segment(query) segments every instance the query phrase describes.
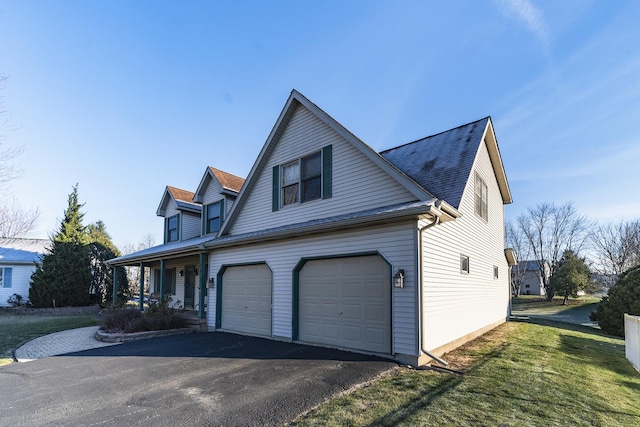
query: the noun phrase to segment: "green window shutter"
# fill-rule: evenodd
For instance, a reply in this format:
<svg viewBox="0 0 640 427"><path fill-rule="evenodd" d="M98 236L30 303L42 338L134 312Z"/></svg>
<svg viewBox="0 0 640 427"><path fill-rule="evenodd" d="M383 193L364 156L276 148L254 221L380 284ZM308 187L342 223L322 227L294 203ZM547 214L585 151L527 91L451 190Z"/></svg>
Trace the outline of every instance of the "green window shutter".
<svg viewBox="0 0 640 427"><path fill-rule="evenodd" d="M219 203L220 203L220 228L222 228L222 225L224 221L225 215L225 199L221 199Z"/></svg>
<svg viewBox="0 0 640 427"><path fill-rule="evenodd" d="M322 169L322 198L327 199L332 197L332 145L329 145L322 148L322 162L323 160Z"/></svg>
<svg viewBox="0 0 640 427"><path fill-rule="evenodd" d="M206 235L207 212L208 205L204 205L202 206L201 217L201 234L202 236Z"/></svg>
<svg viewBox="0 0 640 427"><path fill-rule="evenodd" d="M181 232L181 215L179 214L177 214L177 222L176 220L177 226L177 241L179 241L182 239L180 238Z"/></svg>
<svg viewBox="0 0 640 427"><path fill-rule="evenodd" d="M5 269L4 267L3 279L2 284L3 282L3 288L11 288L12 284L12 268L10 267L6 267Z"/></svg>
<svg viewBox="0 0 640 427"><path fill-rule="evenodd" d="M167 243L168 241L168 227L169 219L167 218L165 218L164 223L164 243Z"/></svg>
<svg viewBox="0 0 640 427"><path fill-rule="evenodd" d="M280 199L280 166L278 165L273 167L273 178L272 201L272 211L279 211Z"/></svg>

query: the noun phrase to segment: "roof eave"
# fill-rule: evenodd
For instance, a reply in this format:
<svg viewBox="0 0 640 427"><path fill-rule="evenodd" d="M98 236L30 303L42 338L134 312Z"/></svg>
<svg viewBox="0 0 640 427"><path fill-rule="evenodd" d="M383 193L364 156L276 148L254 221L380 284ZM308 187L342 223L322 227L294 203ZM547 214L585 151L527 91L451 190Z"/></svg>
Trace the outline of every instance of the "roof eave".
<svg viewBox="0 0 640 427"><path fill-rule="evenodd" d="M502 160L494 131L491 117L490 116L482 139L487 142L486 143L490 158L498 184L503 202L503 204L511 204L513 201L506 174Z"/></svg>
<svg viewBox="0 0 640 427"><path fill-rule="evenodd" d="M207 249L244 245L256 242L261 242L270 241L299 236L305 236L345 230L351 230L355 228L387 224L401 220L419 219L428 216L432 218L446 216L434 203L426 206L422 205L414 208L410 208L402 211L394 211L362 217L353 218L311 225L300 224L302 226L285 229L276 229L272 232L267 231L263 233L247 233L246 237L233 238L233 235L228 238L216 239L203 243Z"/></svg>

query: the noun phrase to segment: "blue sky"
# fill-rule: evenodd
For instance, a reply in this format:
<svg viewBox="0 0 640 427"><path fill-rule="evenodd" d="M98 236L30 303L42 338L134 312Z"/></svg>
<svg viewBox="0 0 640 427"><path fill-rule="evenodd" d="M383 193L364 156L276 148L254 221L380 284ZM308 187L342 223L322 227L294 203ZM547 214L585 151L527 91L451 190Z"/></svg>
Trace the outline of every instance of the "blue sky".
<svg viewBox="0 0 640 427"><path fill-rule="evenodd" d="M526 0L464 1L277 1L63 1L0 0L0 74L9 77L0 91L7 112L4 144L26 147L19 160L23 175L11 183L12 194L23 207L38 207L42 214L34 237L45 237L57 228L73 185L78 182L87 222L104 221L116 244L139 241L150 232L161 242L162 220L154 214L166 184L194 191L208 165L239 175L247 175L292 88L297 89L374 149L383 150L491 115L515 202L504 209L509 220L542 201L573 202L581 213L600 221L640 218L640 29L640 1L548 1Z"/></svg>

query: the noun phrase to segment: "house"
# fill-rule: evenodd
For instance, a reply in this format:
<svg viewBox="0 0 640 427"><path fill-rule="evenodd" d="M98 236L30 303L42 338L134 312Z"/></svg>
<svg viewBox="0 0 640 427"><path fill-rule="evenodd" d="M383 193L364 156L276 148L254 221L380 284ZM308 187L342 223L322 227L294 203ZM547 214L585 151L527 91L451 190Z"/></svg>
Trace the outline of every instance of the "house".
<svg viewBox="0 0 640 427"><path fill-rule="evenodd" d="M0 306L12 306L7 300L14 294L22 296L24 300L28 300L31 276L34 273L49 245L51 241L42 239L17 239L0 239Z"/></svg>
<svg viewBox="0 0 640 427"><path fill-rule="evenodd" d="M546 295L543 278L539 266L539 262L536 260L520 261L517 266L513 268L512 274L516 283L520 282L520 295L538 295L542 296ZM545 260L544 265L544 271L547 281L551 273L550 265Z"/></svg>
<svg viewBox="0 0 640 427"><path fill-rule="evenodd" d="M186 278L188 265L202 273L198 278L199 313L211 329L383 355L411 365L422 365L504 322L509 315L509 267L504 248L504 208L512 199L490 117L378 153L301 94L293 90L245 181L233 176L233 186L208 169L193 196L167 188L158 213L165 217L165 244L111 260L111 265L158 265L157 281L161 290L173 289L173 269L181 269ZM187 238L184 221L187 215L196 215L201 206L201 229L198 237ZM179 273L175 289L181 286Z"/></svg>

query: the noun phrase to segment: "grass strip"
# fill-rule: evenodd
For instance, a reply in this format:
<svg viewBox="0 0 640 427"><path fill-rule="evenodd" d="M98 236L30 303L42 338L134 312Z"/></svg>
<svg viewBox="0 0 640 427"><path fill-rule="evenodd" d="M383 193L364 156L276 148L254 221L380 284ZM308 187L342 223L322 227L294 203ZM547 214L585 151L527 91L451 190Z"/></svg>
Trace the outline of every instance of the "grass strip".
<svg viewBox="0 0 640 427"><path fill-rule="evenodd" d="M12 354L12 350L24 343L32 339L49 334L65 330L89 326L94 326L99 324L98 316L92 315L56 316L14 315L0 315L0 365L4 365L13 361Z"/></svg>
<svg viewBox="0 0 640 427"><path fill-rule="evenodd" d="M626 359L624 353L624 340L579 328L564 328L562 324L545 325L509 322L444 356L452 368L466 372L463 376L403 368L395 370L365 387L327 402L291 425L302 426L334 425L347 426L395 426L399 425L470 426L625 426L640 425L640 376Z"/></svg>

